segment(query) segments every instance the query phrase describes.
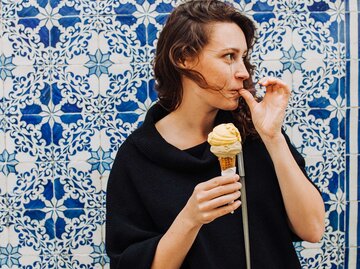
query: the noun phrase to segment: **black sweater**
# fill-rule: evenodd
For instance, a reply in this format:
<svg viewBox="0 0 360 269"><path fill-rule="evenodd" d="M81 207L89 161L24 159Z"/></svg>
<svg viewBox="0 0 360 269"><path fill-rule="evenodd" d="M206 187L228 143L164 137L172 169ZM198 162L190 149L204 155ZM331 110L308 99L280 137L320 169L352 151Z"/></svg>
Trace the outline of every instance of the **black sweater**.
<svg viewBox="0 0 360 269"><path fill-rule="evenodd" d="M150 268L158 242L187 202L197 184L221 174L217 158L209 151L209 145L203 145L193 149L182 151L166 142L157 131L154 124L168 113L158 105L150 109L142 126L135 131L121 146L116 156L108 182L107 191L106 249L111 261L111 268L125 269ZM260 139L246 139L243 147L247 188L248 208L252 269L295 269L301 267L292 244L294 237L288 226L286 214L279 186L271 158ZM245 269L245 257L241 208L234 213L221 217L202 227L181 268L186 269ZM291 150L300 167L304 170L304 160L291 144L285 135ZM220 110L217 117L216 123L232 121L231 114ZM191 150L201 151L199 156L192 155Z"/></svg>

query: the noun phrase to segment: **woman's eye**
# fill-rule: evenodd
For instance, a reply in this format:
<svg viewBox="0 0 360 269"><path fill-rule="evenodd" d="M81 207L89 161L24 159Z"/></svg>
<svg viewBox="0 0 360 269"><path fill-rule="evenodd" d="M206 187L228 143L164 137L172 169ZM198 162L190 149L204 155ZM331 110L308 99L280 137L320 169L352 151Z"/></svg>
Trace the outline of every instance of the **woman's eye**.
<svg viewBox="0 0 360 269"><path fill-rule="evenodd" d="M225 59L231 62L234 61L234 54L230 53L225 55Z"/></svg>

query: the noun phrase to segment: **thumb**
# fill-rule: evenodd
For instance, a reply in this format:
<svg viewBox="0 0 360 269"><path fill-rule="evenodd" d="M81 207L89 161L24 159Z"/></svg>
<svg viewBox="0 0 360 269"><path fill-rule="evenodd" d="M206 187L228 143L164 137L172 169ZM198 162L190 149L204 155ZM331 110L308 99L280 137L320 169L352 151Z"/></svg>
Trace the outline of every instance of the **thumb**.
<svg viewBox="0 0 360 269"><path fill-rule="evenodd" d="M245 89L243 89L239 91L239 94L242 96L249 107L251 112L253 109L258 103L255 99L253 95L247 90Z"/></svg>

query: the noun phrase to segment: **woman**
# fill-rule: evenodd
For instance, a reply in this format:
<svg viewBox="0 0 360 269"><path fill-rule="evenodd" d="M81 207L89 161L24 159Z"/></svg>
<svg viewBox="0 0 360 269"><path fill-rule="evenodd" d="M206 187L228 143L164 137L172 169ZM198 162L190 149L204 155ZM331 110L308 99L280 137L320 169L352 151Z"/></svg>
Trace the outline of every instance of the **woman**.
<svg viewBox="0 0 360 269"><path fill-rule="evenodd" d="M252 22L229 5L215 0L189 1L177 7L170 16L159 38L154 66L159 102L150 109L142 126L127 138L118 151L108 183L107 202L106 245L112 268L179 268L214 269L246 268L241 210L239 176L220 176L220 169L217 158L210 152L207 137L215 125L232 121L241 131L246 174L251 258L251 269L275 268L301 268L292 244L293 240L319 241L324 231L324 207L321 195L305 175L304 160L290 143L281 128L290 93L289 87L278 78L264 78L259 83L266 88L266 94L260 102L253 95L251 79L252 67L249 63L248 52L253 44L255 26Z"/></svg>

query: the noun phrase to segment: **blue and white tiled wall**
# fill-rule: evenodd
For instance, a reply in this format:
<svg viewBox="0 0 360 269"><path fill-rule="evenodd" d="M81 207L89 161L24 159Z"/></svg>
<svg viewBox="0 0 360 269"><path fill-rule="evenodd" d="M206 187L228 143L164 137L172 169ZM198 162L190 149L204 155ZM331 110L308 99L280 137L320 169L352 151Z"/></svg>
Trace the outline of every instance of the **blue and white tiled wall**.
<svg viewBox="0 0 360 269"><path fill-rule="evenodd" d="M108 175L116 152L122 142L144 120L144 114L156 99L151 67L157 36L169 13L179 1L165 0L0 0L0 19L0 268L108 268L108 259L104 252L105 194ZM232 3L255 20L259 31L259 41L254 50L253 61L258 68L256 78L266 75L281 77L294 88L285 124L286 130L295 145L306 158L308 173L323 193L327 212L325 236L320 243L314 244L303 242L295 245L304 268L328 268L349 269L360 268L360 231L358 227L359 203L359 106L359 18L360 2L353 0L236 0Z"/></svg>
<svg viewBox="0 0 360 269"><path fill-rule="evenodd" d="M359 139L360 135L359 109L360 93L359 89L360 79L360 62L359 57L360 53L359 40L360 18L359 14L360 10L360 1L348 1L346 5L345 21L347 30L345 31L346 35L346 70L345 89L346 113L345 117L346 123L345 139L346 143L346 175L345 182L346 206L345 213L346 217L345 228L345 268L360 268L360 228L359 224L360 208L359 199L360 201L360 151L360 143Z"/></svg>

